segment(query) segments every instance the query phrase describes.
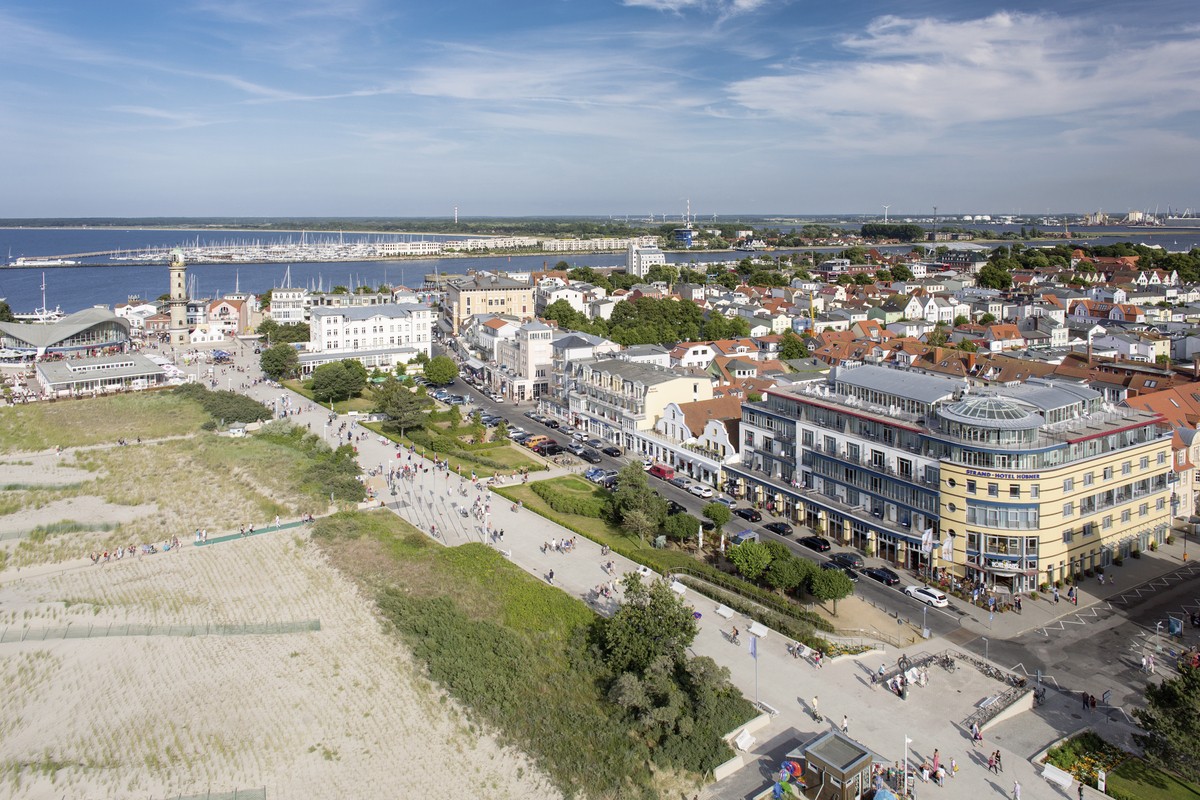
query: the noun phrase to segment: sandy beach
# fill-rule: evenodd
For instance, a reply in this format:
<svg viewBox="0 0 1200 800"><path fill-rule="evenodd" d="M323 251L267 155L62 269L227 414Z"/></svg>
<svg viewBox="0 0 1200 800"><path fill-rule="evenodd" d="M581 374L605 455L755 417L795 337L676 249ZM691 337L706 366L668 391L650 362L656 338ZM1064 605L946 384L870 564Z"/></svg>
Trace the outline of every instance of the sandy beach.
<svg viewBox="0 0 1200 800"><path fill-rule="evenodd" d="M0 695L0 793L15 798L160 797L265 788L268 797L452 797L468 784L499 798L553 797L559 794L528 760L482 732L422 676L400 643L386 632L367 602L300 533L287 531L197 548L188 543L180 550L92 565L88 559L0 574L0 675L8 691ZM278 634L101 636L129 624L172 626L218 624L264 625L319 620L320 630ZM73 637L30 641L44 635L59 636L68 624ZM11 641L19 630L27 641Z"/></svg>

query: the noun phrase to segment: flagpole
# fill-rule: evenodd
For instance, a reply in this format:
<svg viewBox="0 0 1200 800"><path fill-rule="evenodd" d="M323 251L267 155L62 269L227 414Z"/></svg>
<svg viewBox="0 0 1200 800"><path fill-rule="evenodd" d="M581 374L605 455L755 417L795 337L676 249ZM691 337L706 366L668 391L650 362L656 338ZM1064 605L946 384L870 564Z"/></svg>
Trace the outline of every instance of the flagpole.
<svg viewBox="0 0 1200 800"><path fill-rule="evenodd" d="M908 746L912 740L905 734L904 753L904 761L902 765L902 771L903 793L906 798L908 794L907 778L909 757L908 754Z"/></svg>

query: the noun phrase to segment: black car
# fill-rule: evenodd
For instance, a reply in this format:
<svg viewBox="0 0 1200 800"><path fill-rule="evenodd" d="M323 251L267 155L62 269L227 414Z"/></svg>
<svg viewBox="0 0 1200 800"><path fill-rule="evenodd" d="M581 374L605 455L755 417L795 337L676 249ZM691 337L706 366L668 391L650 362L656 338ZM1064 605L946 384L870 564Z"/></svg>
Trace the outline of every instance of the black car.
<svg viewBox="0 0 1200 800"><path fill-rule="evenodd" d="M610 445L602 448L601 452L612 457L618 457L622 455L622 452L620 448L614 445Z"/></svg>
<svg viewBox="0 0 1200 800"><path fill-rule="evenodd" d="M756 523L762 521L762 515L758 510L751 508L740 508L733 511L734 515L738 516L751 522Z"/></svg>
<svg viewBox="0 0 1200 800"><path fill-rule="evenodd" d="M888 586L896 585L900 583L900 578L897 573L885 567L867 567L861 571L869 577Z"/></svg>
<svg viewBox="0 0 1200 800"><path fill-rule="evenodd" d="M591 449L584 449L582 452L578 453L579 457L588 462L594 464L601 463L602 459L599 453Z"/></svg>
<svg viewBox="0 0 1200 800"><path fill-rule="evenodd" d="M565 452L564 448L560 445L556 443L545 443L535 447L534 452L544 457L558 456Z"/></svg>
<svg viewBox="0 0 1200 800"><path fill-rule="evenodd" d="M668 499L668 515L687 512L686 511L685 507L676 501Z"/></svg>
<svg viewBox="0 0 1200 800"><path fill-rule="evenodd" d="M543 424L547 427L558 430L561 426L557 420L547 418L545 419Z"/></svg>
<svg viewBox="0 0 1200 800"><path fill-rule="evenodd" d="M820 565L822 569L831 570L840 570L852 581L858 581L858 573L854 570L848 567L844 567L836 562L828 561Z"/></svg>
<svg viewBox="0 0 1200 800"><path fill-rule="evenodd" d="M714 522L710 518L705 517L700 520L700 525L703 531L711 531L715 530L716 526Z"/></svg>
<svg viewBox="0 0 1200 800"><path fill-rule="evenodd" d="M771 522L762 526L767 530L783 536L789 536L793 534L793 530L791 526L782 522Z"/></svg>
<svg viewBox="0 0 1200 800"><path fill-rule="evenodd" d="M828 552L831 548L831 543L827 540L819 536L813 535L799 539L798 542L803 545L819 552Z"/></svg>
<svg viewBox="0 0 1200 800"><path fill-rule="evenodd" d="M843 567L853 569L862 569L864 565L862 557L855 553L845 552L830 554L830 560L837 563Z"/></svg>

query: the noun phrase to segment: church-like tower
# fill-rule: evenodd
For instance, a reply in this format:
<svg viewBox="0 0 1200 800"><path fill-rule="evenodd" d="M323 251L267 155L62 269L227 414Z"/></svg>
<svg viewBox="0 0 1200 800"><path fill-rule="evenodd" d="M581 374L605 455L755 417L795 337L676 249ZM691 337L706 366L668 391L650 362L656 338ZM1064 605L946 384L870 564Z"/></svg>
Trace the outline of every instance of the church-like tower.
<svg viewBox="0 0 1200 800"><path fill-rule="evenodd" d="M174 346L186 346L189 342L187 317L186 269L182 251L177 248L172 251L169 264L170 275L169 280L170 285L169 289L170 343Z"/></svg>

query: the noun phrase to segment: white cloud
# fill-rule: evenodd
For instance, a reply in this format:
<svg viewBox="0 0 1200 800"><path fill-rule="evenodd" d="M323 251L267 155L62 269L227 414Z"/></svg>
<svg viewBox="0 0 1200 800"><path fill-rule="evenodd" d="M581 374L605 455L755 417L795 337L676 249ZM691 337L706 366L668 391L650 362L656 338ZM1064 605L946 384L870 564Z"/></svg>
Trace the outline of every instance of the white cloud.
<svg viewBox="0 0 1200 800"><path fill-rule="evenodd" d="M975 126L1036 121L1074 125L1080 122L1134 124L1200 109L1200 35L1194 33L1158 40L1125 37L1095 22L1042 15L1001 13L962 22L883 16L871 22L862 33L844 38L839 45L850 54L848 60L781 65L778 72L731 83L730 98L758 117L792 119L812 126L812 134L833 136L844 146L874 148L880 136L909 132L936 138Z"/></svg>
<svg viewBox="0 0 1200 800"><path fill-rule="evenodd" d="M686 10L697 9L714 12L722 16L731 16L736 14L752 12L767 4L771 0L623 0L624 5L631 7L638 7L679 14Z"/></svg>

